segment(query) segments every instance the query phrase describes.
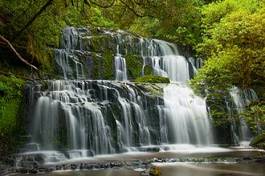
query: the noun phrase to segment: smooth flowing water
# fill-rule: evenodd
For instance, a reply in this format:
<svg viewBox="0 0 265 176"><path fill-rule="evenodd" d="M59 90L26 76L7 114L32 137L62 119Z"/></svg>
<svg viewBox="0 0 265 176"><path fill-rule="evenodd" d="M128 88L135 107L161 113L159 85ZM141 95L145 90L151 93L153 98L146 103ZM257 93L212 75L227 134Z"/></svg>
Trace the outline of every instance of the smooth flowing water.
<svg viewBox="0 0 265 176"><path fill-rule="evenodd" d="M213 145L213 133L208 113L205 99L194 94L187 82L195 74L202 63L200 59L188 58L181 55L176 45L160 40L135 37L121 31L117 32L103 31L102 35L109 37L111 41L105 42L114 52L112 65L108 65L108 69L113 68L113 80L91 80L90 75L95 74L91 70L95 61L91 61L91 57L103 58L101 53L94 53L92 42L93 36L89 30L82 28L78 29L70 27L64 29L60 48L55 50L55 63L60 79L56 80L46 80L42 82L33 82L28 84L29 94L30 113L31 124L29 132L32 138L29 144L24 148L25 152L20 154L17 165L21 165L28 158L43 158L44 163L54 163L71 162L76 163L80 161L94 159L101 155L110 154L114 158L116 153L133 152L144 152L143 156L137 159L145 159L156 156L147 152L158 152L157 157L169 156L168 158L176 156L173 151L177 151L183 154L202 149L210 150L209 146ZM126 59L128 52L142 58L142 76L146 67L150 66L154 75L170 78L170 84L159 84L155 85L134 83L129 80ZM239 97L236 91L232 89L231 94L239 112L247 103L247 96L244 100ZM155 94L148 90L148 86L157 86L162 94ZM125 173L133 175L138 172L122 170L114 174L121 175ZM116 159L121 160L126 155L120 155ZM92 175L97 175L96 171L88 173ZM129 160L135 158L130 156ZM98 70L99 73L105 70ZM242 132L243 137L246 132Z"/></svg>
<svg viewBox="0 0 265 176"><path fill-rule="evenodd" d="M254 90L252 89L250 89L242 90L237 87L234 87L230 89L230 94L235 105L236 112L240 115L240 113L243 113L246 107L251 103L258 100L258 98ZM242 145L249 143L249 142L251 139L251 134L250 130L245 121L243 117L240 117L239 131L238 133L234 132L237 137L237 138Z"/></svg>
<svg viewBox="0 0 265 176"><path fill-rule="evenodd" d="M84 40L88 38L86 29L76 29L71 27L64 29L61 48L55 50L55 60L57 65L58 71L65 80L47 80L45 86L35 83L32 84L33 90L31 94L33 100L32 104L35 108L33 112L32 120L33 122L31 130L32 138L31 142L40 144L40 150L62 150L66 151L70 158L127 151L131 151L144 150L144 146L167 144L186 144L207 145L212 144L211 127L208 117L205 99L196 96L186 83L190 78L190 69L196 69L194 62L190 68L191 58L187 59L180 55L176 45L160 40L138 38L136 43L128 33L124 36L123 32L104 32L105 35L110 35L115 42L113 49L115 49L114 64L115 81L91 80L85 80L85 67L78 55L89 52ZM153 69L153 74L170 78L171 83L167 86L163 86L162 96L157 96L151 95L138 85L128 81L125 54L138 46L139 49L133 53L139 55L143 60L143 67L151 61L150 65ZM130 49L127 45L131 45Z"/></svg>

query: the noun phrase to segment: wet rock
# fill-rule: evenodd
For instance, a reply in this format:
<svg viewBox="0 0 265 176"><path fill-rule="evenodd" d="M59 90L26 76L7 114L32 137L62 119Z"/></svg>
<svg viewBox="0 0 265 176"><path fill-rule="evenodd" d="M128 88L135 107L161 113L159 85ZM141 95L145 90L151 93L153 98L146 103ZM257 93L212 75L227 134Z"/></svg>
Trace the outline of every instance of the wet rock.
<svg viewBox="0 0 265 176"><path fill-rule="evenodd" d="M142 147L144 148L139 148L139 151L148 152L159 152L160 151L160 147Z"/></svg>
<svg viewBox="0 0 265 176"><path fill-rule="evenodd" d="M33 169L29 170L29 173L32 174L37 174L38 172L38 170L36 169Z"/></svg>
<svg viewBox="0 0 265 176"><path fill-rule="evenodd" d="M89 170L93 169L94 165L92 164L85 164L84 167L85 169Z"/></svg>
<svg viewBox="0 0 265 176"><path fill-rule="evenodd" d="M258 158L254 161L257 163L264 163L265 165L265 157L261 158Z"/></svg>
<svg viewBox="0 0 265 176"><path fill-rule="evenodd" d="M38 151L40 149L40 145L37 143L29 143L27 144L21 149L20 150L21 153L29 151Z"/></svg>
<svg viewBox="0 0 265 176"><path fill-rule="evenodd" d="M110 167L110 164L109 163L105 163L104 166L105 169Z"/></svg>
<svg viewBox="0 0 265 176"><path fill-rule="evenodd" d="M28 173L28 169L24 168L21 168L17 169L17 172L23 174L24 174Z"/></svg>
<svg viewBox="0 0 265 176"><path fill-rule="evenodd" d="M161 172L159 167L156 166L152 166L149 171L149 175L152 176L161 176Z"/></svg>
<svg viewBox="0 0 265 176"><path fill-rule="evenodd" d="M62 170L63 168L64 167L60 165L56 165L55 168L57 170Z"/></svg>
<svg viewBox="0 0 265 176"><path fill-rule="evenodd" d="M120 162L111 162L110 164L110 168L117 167L122 167L124 165Z"/></svg>
<svg viewBox="0 0 265 176"><path fill-rule="evenodd" d="M177 162L177 160L175 159L169 159L168 162Z"/></svg>
<svg viewBox="0 0 265 176"><path fill-rule="evenodd" d="M85 169L84 164L85 163L81 163L79 166L80 171L81 170Z"/></svg>
<svg viewBox="0 0 265 176"><path fill-rule="evenodd" d="M77 164L71 164L71 170L76 170L77 168Z"/></svg>
<svg viewBox="0 0 265 176"><path fill-rule="evenodd" d="M252 158L248 157L243 157L243 160L252 160Z"/></svg>
<svg viewBox="0 0 265 176"><path fill-rule="evenodd" d="M55 171L55 168L53 167L49 167L47 168L46 168L45 172L51 172Z"/></svg>
<svg viewBox="0 0 265 176"><path fill-rule="evenodd" d="M41 167L37 169L39 170L38 171L42 173L45 172L46 172L46 168Z"/></svg>

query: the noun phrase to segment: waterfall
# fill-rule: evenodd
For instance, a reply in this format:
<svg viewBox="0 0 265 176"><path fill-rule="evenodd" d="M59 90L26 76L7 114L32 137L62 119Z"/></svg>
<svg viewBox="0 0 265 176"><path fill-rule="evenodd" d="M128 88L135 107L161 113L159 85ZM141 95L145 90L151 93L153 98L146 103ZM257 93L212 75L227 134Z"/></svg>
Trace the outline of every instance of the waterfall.
<svg viewBox="0 0 265 176"><path fill-rule="evenodd" d="M184 84L177 83L172 83L164 89L164 95L165 107L168 108L167 115L170 121L170 126L172 130L172 133L174 137L174 143L187 144L191 143L196 144L200 144L205 145L210 144L211 140L211 134L210 125L207 114L206 107L206 103L204 99L194 95L191 89Z"/></svg>
<svg viewBox="0 0 265 176"><path fill-rule="evenodd" d="M148 121L148 114L144 111L149 111L148 106L144 107L143 103L144 93L136 88L135 85L127 83L117 83L110 81L83 81L59 80L53 81L47 81L48 89L44 91L33 93L40 95L35 106L34 120L33 124L33 141L41 144L41 150L53 150L63 145L71 152L78 151L92 150L96 154L103 154L126 150L130 150L130 147L135 147L145 145L149 145L152 143L158 143L159 137L155 137L151 142L151 135L149 129L157 129L158 131L159 126L151 126ZM121 145L116 148L114 147L117 143ZM112 112L122 110L119 112ZM65 140L61 141L63 137ZM160 136L160 134L155 135Z"/></svg>
<svg viewBox="0 0 265 176"><path fill-rule="evenodd" d="M104 30L98 33L100 39L104 38L106 41L100 43L97 47L106 47L98 49L94 47L95 43L94 38L88 29L68 27L64 30L61 42L61 48L55 50L55 64L60 80L46 80L42 82L33 82L30 86L32 91L31 104L34 110L30 116L32 120L30 132L32 136L31 143L39 144L40 151L47 150L64 151L68 158L86 157L101 154L107 154L135 150L139 150L154 145L163 148L163 145L174 144L182 144L207 145L212 144L212 134L205 99L195 95L187 83L191 76L190 69L196 70L202 63L192 59L187 59L180 54L176 45L162 40L140 38L124 32L112 32ZM143 75L145 66L150 66L153 70L153 74L169 78L171 83L167 85L157 84L161 91L161 95L154 94L146 88L144 84L138 84L128 81L126 59L128 53L142 59L143 63L140 68ZM102 73L105 69L93 71L93 64L98 64L100 68L105 66L113 70L113 80L93 80L88 76ZM107 49L112 51L110 65L104 65L104 53L97 53Z"/></svg>
<svg viewBox="0 0 265 176"><path fill-rule="evenodd" d="M172 134L174 143L189 143L207 145L212 143L211 130L210 124L208 118L208 116L205 99L196 96L186 83L186 81L190 79L189 70L189 66L188 61L192 61L191 57L187 60L184 56L179 55L179 52L177 48L174 44L159 40L153 40L149 48L151 48L151 56L153 70L155 75L157 75L169 78L171 82L168 86L164 88L164 99L166 112L166 116L170 124L169 129L171 129L171 134ZM194 72L196 70L195 63L193 65Z"/></svg>
<svg viewBox="0 0 265 176"><path fill-rule="evenodd" d="M234 132L238 137L240 143L242 143L245 141L250 141L251 137L251 134L249 128L246 123L243 117L240 116L240 112L241 114L245 109L245 107L249 105L251 102L259 100L254 90L252 89L250 89L242 90L237 87L232 87L229 92L235 106L237 113L238 114L240 118L239 129L239 133L238 135Z"/></svg>
<svg viewBox="0 0 265 176"><path fill-rule="evenodd" d="M116 80L121 81L126 81L127 79L127 70L126 61L124 57L123 58L119 52L119 45L117 45L117 52L115 58L115 70Z"/></svg>

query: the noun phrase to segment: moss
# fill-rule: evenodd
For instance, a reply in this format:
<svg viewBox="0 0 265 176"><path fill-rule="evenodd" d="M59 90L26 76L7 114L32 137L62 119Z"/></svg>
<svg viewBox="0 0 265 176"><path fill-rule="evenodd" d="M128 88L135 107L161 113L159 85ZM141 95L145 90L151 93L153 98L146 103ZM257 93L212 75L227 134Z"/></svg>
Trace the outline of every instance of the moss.
<svg viewBox="0 0 265 176"><path fill-rule="evenodd" d="M153 73L153 69L150 65L146 65L144 68L144 75L151 75Z"/></svg>
<svg viewBox="0 0 265 176"><path fill-rule="evenodd" d="M146 76L140 77L138 77L135 81L135 82L140 83L170 83L169 79L164 77L159 76L147 75Z"/></svg>
<svg viewBox="0 0 265 176"><path fill-rule="evenodd" d="M127 68L128 75L129 79L135 79L141 76L142 66L142 58L141 58L138 56L130 54L129 54L125 56Z"/></svg>
<svg viewBox="0 0 265 176"><path fill-rule="evenodd" d="M163 95L163 89L167 86L167 82L166 84L164 83L143 83L141 82L139 83L140 82L136 83L137 87L139 88L150 95L157 97L158 96L162 97Z"/></svg>
<svg viewBox="0 0 265 176"><path fill-rule="evenodd" d="M93 52L102 52L106 50L106 49L110 49L115 51L116 49L116 44L115 46L113 42L111 42L112 40L111 36L107 35L95 36L94 35L90 38L86 39L84 39L86 43L84 43L84 46L86 46L90 47L85 49L92 51Z"/></svg>
<svg viewBox="0 0 265 176"><path fill-rule="evenodd" d="M25 83L24 81L13 76L2 76L1 74L0 79L0 91L1 95L0 100L0 153L2 156L7 154L15 149L18 144L19 146L20 140L18 140L18 135L22 135L23 125L21 125L22 121L22 118L20 117L22 113L19 113L23 110L21 108L23 97L22 91Z"/></svg>
<svg viewBox="0 0 265 176"><path fill-rule="evenodd" d="M250 145L254 147L265 149L265 132L263 132L263 133L257 136L251 141Z"/></svg>
<svg viewBox="0 0 265 176"><path fill-rule="evenodd" d="M113 53L109 50L107 50L103 55L103 59L104 73L103 78L107 80L109 80L114 79L115 75L114 76L113 65L114 65L113 61L114 57Z"/></svg>
<svg viewBox="0 0 265 176"><path fill-rule="evenodd" d="M92 78L95 79L101 79L102 74L101 70L102 66L102 56L99 55L95 53L93 53L92 58L92 65L93 65L91 69L92 69Z"/></svg>

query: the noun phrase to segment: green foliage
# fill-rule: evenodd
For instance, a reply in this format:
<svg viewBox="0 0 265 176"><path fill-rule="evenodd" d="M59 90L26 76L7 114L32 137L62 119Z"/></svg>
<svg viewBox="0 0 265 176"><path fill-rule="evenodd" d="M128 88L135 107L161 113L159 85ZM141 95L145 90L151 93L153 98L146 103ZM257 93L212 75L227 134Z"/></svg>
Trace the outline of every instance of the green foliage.
<svg viewBox="0 0 265 176"><path fill-rule="evenodd" d="M101 10L99 8L93 7L92 7L89 12L91 16L90 23L91 25L96 26L102 27L111 28L117 27L113 21L107 18L103 15Z"/></svg>
<svg viewBox="0 0 265 176"><path fill-rule="evenodd" d="M265 149L265 133L261 133L263 134L260 134L253 139L250 144L250 146L257 147L258 148Z"/></svg>
<svg viewBox="0 0 265 176"><path fill-rule="evenodd" d="M193 80L191 80L191 84L197 93L199 93L203 94L202 90L203 91L212 92L222 90L226 91L225 90L230 87L237 81L238 72L233 72L233 69L237 69L238 63L236 59L239 54L240 50L236 49L228 49L228 50L224 52L220 52L219 55L212 57L214 58L209 58L206 62L203 68L201 68Z"/></svg>
<svg viewBox="0 0 265 176"><path fill-rule="evenodd" d="M208 60L203 68L196 77L192 84L197 88L201 86L202 89L207 83L207 87L219 87L223 89L230 86L232 84L244 88L253 86L257 81L264 86L264 81L262 82L265 78L265 61L264 57L265 45L265 35L264 31L265 23L264 19L265 17L265 7L261 8L257 0L248 1L226 0L224 1L211 4L203 8L203 12L204 16L203 20L205 28L205 34L203 38L203 42L197 46L197 50L202 56Z"/></svg>
<svg viewBox="0 0 265 176"><path fill-rule="evenodd" d="M258 132L260 133L265 131L265 103L257 103L259 104L252 105L244 112L242 114L244 117L247 123L250 127L253 133L257 133Z"/></svg>
<svg viewBox="0 0 265 176"><path fill-rule="evenodd" d="M151 75L153 72L153 70L152 66L149 65L145 65L144 69L143 72L144 70L144 75Z"/></svg>
<svg viewBox="0 0 265 176"><path fill-rule="evenodd" d="M142 36L146 37L155 36L157 31L157 28L159 28L159 19L153 19L149 17L142 17L144 18L140 18L134 19L136 20L130 25L129 30L130 31L134 33L140 34Z"/></svg>
<svg viewBox="0 0 265 176"><path fill-rule="evenodd" d="M264 57L265 45L265 34L263 29L265 28L265 7L262 1L254 0L224 0L205 5L202 9L202 29L204 30L203 41L197 45L197 51L200 56L206 60L203 67L191 82L192 85L196 92L203 95L207 95L208 103L214 120L218 125L230 120L231 116L225 108L224 97L228 97L228 90L233 85L243 88L255 87L256 89L264 92L265 81L265 61ZM254 120L256 117L255 112L258 112L257 107L252 107L248 114L247 120L255 129Z"/></svg>
<svg viewBox="0 0 265 176"><path fill-rule="evenodd" d="M135 82L140 83L168 83L170 82L168 78L163 77L159 76L148 75L140 77L139 77L135 79Z"/></svg>
<svg viewBox="0 0 265 176"><path fill-rule="evenodd" d="M224 0L222 1L217 1L204 6L203 6L201 11L202 11L203 18L202 19L203 26L207 31L209 28L213 28L217 24L225 17L236 11L240 10L244 10L252 12L256 10L257 9L259 5L259 1L255 0Z"/></svg>
<svg viewBox="0 0 265 176"><path fill-rule="evenodd" d="M209 93L206 100L208 105L210 109L210 112L213 124L215 127L219 127L230 126L231 122L231 116L232 114L228 112L226 108L225 99L223 98L226 98L228 93L224 91L216 90L216 91Z"/></svg>
<svg viewBox="0 0 265 176"><path fill-rule="evenodd" d="M0 133L4 133L8 132L9 127L11 129L16 125L16 121L17 113L18 112L22 97L23 97L22 92L23 87L24 85L24 81L15 77L11 76L11 77L0 76L0 92L2 96L0 98L0 102L1 106L0 111Z"/></svg>
<svg viewBox="0 0 265 176"><path fill-rule="evenodd" d="M201 40L200 19L200 6L203 4L202 1L194 0L189 1L177 0L168 0L164 1L156 1L156 7L155 5L145 9L145 11L148 15L142 18L136 18L129 27L128 29L133 32L145 36L154 37L172 41L180 45L189 46L194 46Z"/></svg>
<svg viewBox="0 0 265 176"><path fill-rule="evenodd" d="M23 97L22 93L23 91L24 81L13 76L5 77L7 76L0 76L0 95L1 93L0 100L0 155L6 154L15 148L19 141L17 140L17 136L22 134L20 130L21 128L22 130L21 123L22 119L21 121L19 114L22 100Z"/></svg>
<svg viewBox="0 0 265 176"><path fill-rule="evenodd" d="M50 48L58 48L60 38L62 29L67 26L85 26L89 25L105 27L115 27L114 22L103 16L102 11L99 7L91 7L84 4L84 1L76 1L72 3L60 0L52 2L34 21L23 33L18 33L27 23L41 8L48 0L42 0L38 1L28 0L23 1L17 0L12 1L6 0L2 0L0 4L0 8L2 11L0 15L6 16L8 22L1 25L0 30L1 34L10 39L17 45L26 46L26 51L31 57L33 62L40 65L44 72L52 72L52 56Z"/></svg>
<svg viewBox="0 0 265 176"><path fill-rule="evenodd" d="M104 74L103 78L107 80L109 79L111 79L109 80L114 79L114 75L113 68L114 62L113 64L114 57L113 53L110 51L105 51L104 55L103 56L104 59L103 64L104 70Z"/></svg>
<svg viewBox="0 0 265 176"><path fill-rule="evenodd" d="M142 59L141 57L129 54L125 56L127 67L128 76L130 79L134 79L140 76L141 76L142 66Z"/></svg>

